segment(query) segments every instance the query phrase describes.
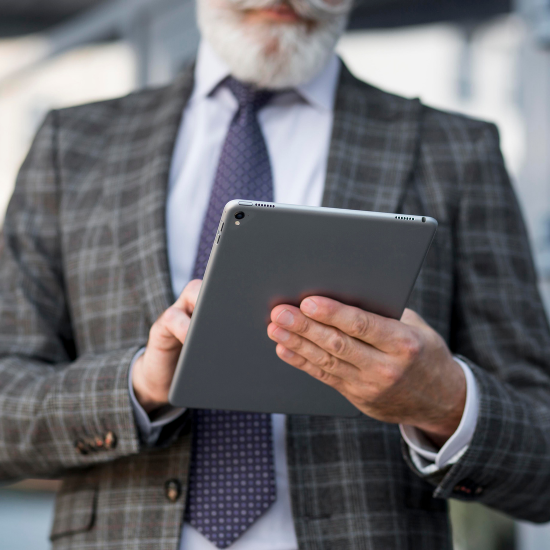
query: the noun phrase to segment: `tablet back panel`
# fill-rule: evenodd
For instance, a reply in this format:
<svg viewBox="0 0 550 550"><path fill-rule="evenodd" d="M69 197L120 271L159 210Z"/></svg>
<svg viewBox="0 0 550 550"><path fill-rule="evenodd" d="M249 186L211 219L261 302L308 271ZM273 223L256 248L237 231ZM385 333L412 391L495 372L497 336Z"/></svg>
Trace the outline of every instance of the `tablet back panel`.
<svg viewBox="0 0 550 550"><path fill-rule="evenodd" d="M436 230L437 222L431 218L288 205L231 201L226 207L220 224L221 232L216 238L186 341L179 360L170 393L171 404L183 407L310 415L356 416L359 411L334 389L283 362L275 353L276 344L268 338L266 330L273 306L284 303L298 305L307 295L324 295L391 318L400 318ZM235 216L238 211L246 215L237 226Z"/></svg>

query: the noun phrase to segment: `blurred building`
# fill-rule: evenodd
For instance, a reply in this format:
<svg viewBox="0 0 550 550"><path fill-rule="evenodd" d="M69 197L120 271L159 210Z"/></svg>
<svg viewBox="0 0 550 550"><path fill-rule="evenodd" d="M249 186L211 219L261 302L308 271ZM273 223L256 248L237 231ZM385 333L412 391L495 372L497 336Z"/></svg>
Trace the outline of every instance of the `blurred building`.
<svg viewBox="0 0 550 550"><path fill-rule="evenodd" d="M550 0L359 0L348 30L337 49L352 71L373 84L408 97L418 96L428 104L495 121L500 128L504 155L526 215L540 275L541 289L550 310L550 155L546 152L550 146ZM167 83L194 54L199 40L193 0L47 0L0 0L0 220L20 166L36 128L47 110L126 94L137 87ZM546 550L550 548L550 527L521 526L478 506L455 505L452 510L457 550ZM24 490L0 489L0 549L47 548L47 534L53 498L48 486L24 485ZM20 535L27 524L28 541Z"/></svg>

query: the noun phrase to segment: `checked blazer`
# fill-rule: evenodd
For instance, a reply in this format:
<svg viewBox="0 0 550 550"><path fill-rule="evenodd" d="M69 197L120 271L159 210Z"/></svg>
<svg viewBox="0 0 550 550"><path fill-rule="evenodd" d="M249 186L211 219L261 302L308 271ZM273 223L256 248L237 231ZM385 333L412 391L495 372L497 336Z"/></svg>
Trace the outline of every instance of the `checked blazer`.
<svg viewBox="0 0 550 550"><path fill-rule="evenodd" d="M57 502L51 535L54 549L176 550L182 526L191 440L189 420L163 431L158 447L146 448L139 440L128 392L128 370L135 352L146 344L151 323L174 301L169 278L165 225L166 189L172 152L183 110L193 86L192 70L185 71L171 86L139 92L124 98L51 112L46 118L23 165L5 218L0 255L0 479L59 476L64 480ZM293 514L300 550L439 550L451 548L446 499L459 498L480 502L521 519L550 521L550 333L539 295L523 221L500 154L495 126L426 107L419 101L393 96L357 80L344 67L338 86L323 205L333 207L430 215L439 220L439 230L408 304L445 338L453 352L466 359L477 379L480 395L479 421L469 449L456 464L433 476L422 476L413 466L397 426L362 417L351 419L288 416L287 451Z"/></svg>

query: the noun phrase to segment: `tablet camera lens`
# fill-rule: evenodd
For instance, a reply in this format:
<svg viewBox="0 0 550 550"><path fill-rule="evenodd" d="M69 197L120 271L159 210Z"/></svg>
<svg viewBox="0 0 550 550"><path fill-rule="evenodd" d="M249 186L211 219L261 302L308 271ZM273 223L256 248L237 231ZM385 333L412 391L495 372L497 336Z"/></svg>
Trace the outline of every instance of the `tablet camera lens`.
<svg viewBox="0 0 550 550"><path fill-rule="evenodd" d="M242 220L245 216L246 215L242 212L238 212L235 214L235 218L238 220Z"/></svg>

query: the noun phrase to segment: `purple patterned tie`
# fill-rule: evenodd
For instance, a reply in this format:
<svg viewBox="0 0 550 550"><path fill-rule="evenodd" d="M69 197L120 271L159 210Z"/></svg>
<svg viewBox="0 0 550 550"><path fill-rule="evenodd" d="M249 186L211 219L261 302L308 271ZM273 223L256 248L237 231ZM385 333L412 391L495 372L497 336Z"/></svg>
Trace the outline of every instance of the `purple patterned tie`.
<svg viewBox="0 0 550 550"><path fill-rule="evenodd" d="M267 414L209 410L195 410L193 418L194 435L185 519L218 548L227 548L245 532L272 504L276 499L271 416ZM202 278L204 273L223 209L228 201L239 198L269 202L273 202L273 188L271 168L264 138L257 120L257 112L274 94L265 90L256 90L230 77L222 83L229 88L238 101L239 108L231 123L221 154L202 230L193 274L194 278Z"/></svg>

